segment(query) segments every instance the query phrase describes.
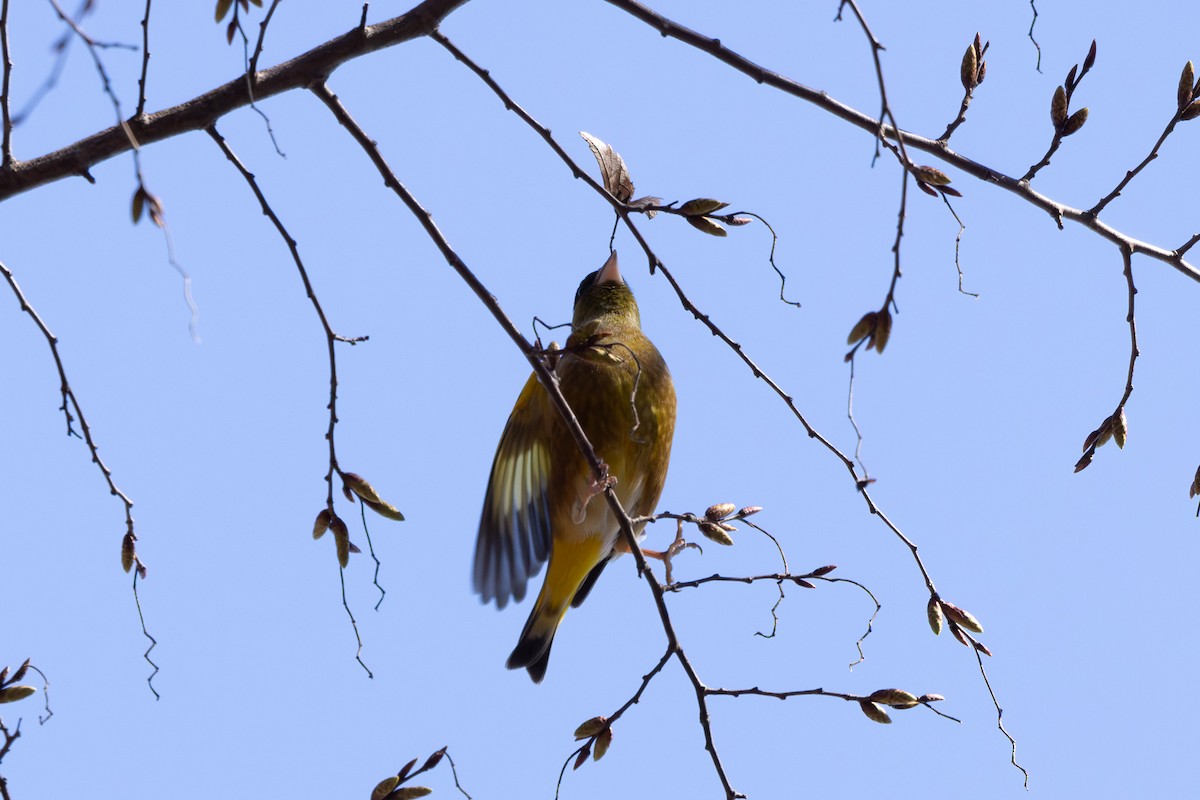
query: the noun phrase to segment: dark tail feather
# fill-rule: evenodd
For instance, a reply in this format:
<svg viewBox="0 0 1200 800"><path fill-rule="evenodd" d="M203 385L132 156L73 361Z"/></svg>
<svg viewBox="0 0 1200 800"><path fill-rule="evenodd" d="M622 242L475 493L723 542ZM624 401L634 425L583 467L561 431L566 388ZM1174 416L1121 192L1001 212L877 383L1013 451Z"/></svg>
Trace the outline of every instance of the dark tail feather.
<svg viewBox="0 0 1200 800"><path fill-rule="evenodd" d="M505 663L508 669L526 668L534 683L541 683L546 672L551 647L557 625L547 625L539 603L533 609L516 646Z"/></svg>
<svg viewBox="0 0 1200 800"><path fill-rule="evenodd" d="M606 566L612 557L603 560L594 567L584 580L580 587L576 592L571 602L571 607L576 608L582 604L594 586Z"/></svg>

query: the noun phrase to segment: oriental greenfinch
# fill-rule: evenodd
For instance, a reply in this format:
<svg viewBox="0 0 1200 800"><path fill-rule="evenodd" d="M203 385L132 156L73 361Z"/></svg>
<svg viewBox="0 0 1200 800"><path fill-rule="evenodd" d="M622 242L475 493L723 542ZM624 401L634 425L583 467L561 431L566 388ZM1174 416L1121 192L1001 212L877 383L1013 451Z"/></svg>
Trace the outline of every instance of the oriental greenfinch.
<svg viewBox="0 0 1200 800"><path fill-rule="evenodd" d="M536 684L544 678L555 633L568 608L580 606L608 562L626 550L616 518L601 494L604 486L599 484L557 409L535 374L528 378L504 429L493 461L478 533L474 570L474 587L485 603L494 600L500 608L525 596L527 582L549 560L544 582L517 644L506 662L509 669L525 668ZM563 394L599 458L604 462L620 503L631 517L652 514L665 483L674 431L676 400L670 373L660 353L642 331L637 303L620 273L615 252L601 268L583 279L576 294L571 334L553 366ZM633 529L640 538L644 522Z"/></svg>

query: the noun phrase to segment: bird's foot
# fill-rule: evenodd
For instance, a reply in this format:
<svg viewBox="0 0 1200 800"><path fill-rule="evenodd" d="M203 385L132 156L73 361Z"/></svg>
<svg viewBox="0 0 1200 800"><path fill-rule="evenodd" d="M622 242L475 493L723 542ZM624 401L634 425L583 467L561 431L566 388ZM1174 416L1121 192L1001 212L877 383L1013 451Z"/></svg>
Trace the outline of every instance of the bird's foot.
<svg viewBox="0 0 1200 800"><path fill-rule="evenodd" d="M587 484L586 488L579 493L573 506L572 519L577 524L582 524L586 517L587 506L593 497L603 493L610 487L615 486L618 482L617 478L609 473L607 464L600 462L604 473L603 478L599 479L593 479Z"/></svg>
<svg viewBox="0 0 1200 800"><path fill-rule="evenodd" d="M683 520L678 520L677 525L677 532L674 540L665 551L643 550L643 554L647 557L662 561L665 569L665 586L673 585L672 568L672 558L688 548L694 548L702 551L699 545L685 540L683 533Z"/></svg>

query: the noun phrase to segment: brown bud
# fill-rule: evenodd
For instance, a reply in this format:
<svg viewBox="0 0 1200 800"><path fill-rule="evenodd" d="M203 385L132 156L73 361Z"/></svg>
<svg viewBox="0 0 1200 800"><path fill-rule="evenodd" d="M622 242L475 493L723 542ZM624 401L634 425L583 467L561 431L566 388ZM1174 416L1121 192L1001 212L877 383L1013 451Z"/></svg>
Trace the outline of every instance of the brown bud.
<svg viewBox="0 0 1200 800"><path fill-rule="evenodd" d="M1062 137L1069 136L1078 131L1088 119L1088 107L1083 107L1075 112L1067 119L1062 128Z"/></svg>
<svg viewBox="0 0 1200 800"><path fill-rule="evenodd" d="M1052 122L1056 130L1061 128L1067 119L1067 100L1064 88L1061 85L1056 88L1052 101L1051 108L1051 116Z"/></svg>
<svg viewBox="0 0 1200 800"><path fill-rule="evenodd" d="M1187 121L1195 118L1200 115L1200 100L1195 100L1182 112L1181 119Z"/></svg>
<svg viewBox="0 0 1200 800"><path fill-rule="evenodd" d="M722 209L728 206L728 203L709 198L697 198L684 203L679 207L679 211L686 216L703 216Z"/></svg>
<svg viewBox="0 0 1200 800"><path fill-rule="evenodd" d="M1198 468L1190 488L1189 495L1190 498L1200 494L1200 468Z"/></svg>
<svg viewBox="0 0 1200 800"><path fill-rule="evenodd" d="M37 691L34 687L25 685L13 685L0 690L0 704L14 702L24 699L32 695Z"/></svg>
<svg viewBox="0 0 1200 800"><path fill-rule="evenodd" d="M1114 429L1114 421L1112 417L1107 417L1097 430L1097 436L1095 442L1095 447L1099 447L1104 445L1112 438Z"/></svg>
<svg viewBox="0 0 1200 800"><path fill-rule="evenodd" d="M717 525L711 522L706 521L698 523L698 527L702 534L711 541L726 546L730 546L734 543L731 537Z"/></svg>
<svg viewBox="0 0 1200 800"><path fill-rule="evenodd" d="M960 67L960 80L964 89L970 91L977 85L978 61L978 52L973 42L965 51Z"/></svg>
<svg viewBox="0 0 1200 800"><path fill-rule="evenodd" d="M980 642L976 641L974 644L975 649L987 656L991 657L992 653L987 646Z"/></svg>
<svg viewBox="0 0 1200 800"><path fill-rule="evenodd" d="M30 666L30 659L27 658L12 676L9 682L14 683L18 682L24 678ZM4 682L3 676L0 676L0 683ZM7 674L7 668L5 668L4 673Z"/></svg>
<svg viewBox="0 0 1200 800"><path fill-rule="evenodd" d="M944 620L940 602L935 597L931 597L927 605L927 616L930 627L935 635L940 635L943 625Z"/></svg>
<svg viewBox="0 0 1200 800"><path fill-rule="evenodd" d="M603 716L598 716L590 719L579 725L574 733L575 740L580 740L593 737L603 730L607 722L607 717Z"/></svg>
<svg viewBox="0 0 1200 800"><path fill-rule="evenodd" d="M1091 462L1093 458L1093 451L1087 451L1077 462L1074 468L1074 472L1077 473L1086 468Z"/></svg>
<svg viewBox="0 0 1200 800"><path fill-rule="evenodd" d="M314 523L312 535L314 540L320 539L329 527L331 518L331 514L328 508L324 508L318 514Z"/></svg>
<svg viewBox="0 0 1200 800"><path fill-rule="evenodd" d="M706 216L687 216L685 218L692 226L701 231L710 235L721 237L727 236L727 231L720 223Z"/></svg>
<svg viewBox="0 0 1200 800"><path fill-rule="evenodd" d="M1177 91L1177 106L1180 111L1189 105L1193 98L1193 86L1195 79L1195 75L1193 63L1189 60L1185 65L1182 71L1179 81Z"/></svg>
<svg viewBox="0 0 1200 800"><path fill-rule="evenodd" d="M927 693L918 698L919 702L924 703L928 703L942 701L946 698L939 694Z"/></svg>
<svg viewBox="0 0 1200 800"><path fill-rule="evenodd" d="M602 758L609 748L613 738L613 731L611 727L602 731L598 736L594 744L593 760L598 761Z"/></svg>
<svg viewBox="0 0 1200 800"><path fill-rule="evenodd" d="M798 586L803 588L814 589L817 587L814 584L802 578L798 577L794 577L793 582Z"/></svg>
<svg viewBox="0 0 1200 800"><path fill-rule="evenodd" d="M341 473L345 485L359 497L374 503L382 503L384 502L372 485L362 477L352 472Z"/></svg>
<svg viewBox="0 0 1200 800"><path fill-rule="evenodd" d="M1091 69L1094 64L1096 59L1097 45L1096 40L1093 39L1086 57L1083 64L1083 69L1085 72Z"/></svg>
<svg viewBox="0 0 1200 800"><path fill-rule="evenodd" d="M375 503L363 498L363 502L366 506L380 515L396 521L404 521L405 517L396 507L386 502Z"/></svg>
<svg viewBox="0 0 1200 800"><path fill-rule="evenodd" d="M892 720L884 709L875 703L868 700L860 700L859 705L861 710L870 720L883 724L890 724Z"/></svg>
<svg viewBox="0 0 1200 800"><path fill-rule="evenodd" d="M414 758L407 763L399 772L397 777L402 783L416 764L418 759Z"/></svg>
<svg viewBox="0 0 1200 800"><path fill-rule="evenodd" d="M918 179L927 183L937 186L948 185L951 181L950 177L943 172L931 166L915 166L913 169L914 173Z"/></svg>
<svg viewBox="0 0 1200 800"><path fill-rule="evenodd" d="M436 767L446 754L447 747L443 747L429 756L421 768L421 771L427 771Z"/></svg>
<svg viewBox="0 0 1200 800"><path fill-rule="evenodd" d="M878 313L872 336L872 340L868 344L867 349L874 348L878 353L882 353L889 339L892 327L892 316L886 307Z"/></svg>
<svg viewBox="0 0 1200 800"><path fill-rule="evenodd" d="M957 640L963 645L968 647L972 647L971 641L961 627L952 623L950 626L950 630Z"/></svg>
<svg viewBox="0 0 1200 800"><path fill-rule="evenodd" d="M586 746L579 752L573 766L573 770L576 770L585 763L590 754L590 747Z"/></svg>
<svg viewBox="0 0 1200 800"><path fill-rule="evenodd" d="M1122 449L1125 445L1127 437L1127 420L1123 406L1113 420L1113 431L1112 433L1114 442Z"/></svg>
<svg viewBox="0 0 1200 800"><path fill-rule="evenodd" d="M967 630L976 633L982 633L984 629L977 619L971 614L965 610L950 603L942 601L941 605L946 616L951 620Z"/></svg>
<svg viewBox="0 0 1200 800"><path fill-rule="evenodd" d="M985 80L987 68L987 62L983 60L980 64L977 75L977 84L982 84Z"/></svg>
<svg viewBox="0 0 1200 800"><path fill-rule="evenodd" d="M736 517L743 518L756 514L761 511L763 507L759 506L748 506L738 510Z"/></svg>
<svg viewBox="0 0 1200 800"><path fill-rule="evenodd" d="M381 781L374 789L371 794L371 800L384 800L398 784L399 780L397 776L392 776Z"/></svg>
<svg viewBox="0 0 1200 800"><path fill-rule="evenodd" d="M741 226L749 224L754 221L752 217L742 216L733 216L735 217L730 217L725 220L726 224L733 226Z"/></svg>
<svg viewBox="0 0 1200 800"><path fill-rule="evenodd" d="M330 523L330 529L335 539L336 549L338 561L342 568L347 567L351 550L348 534L348 530L346 524L339 518L335 516Z"/></svg>
<svg viewBox="0 0 1200 800"><path fill-rule="evenodd" d="M705 537L714 542L725 546L729 546L733 544L732 538L721 528L719 524L706 521L702 521L696 525Z"/></svg>
<svg viewBox="0 0 1200 800"><path fill-rule="evenodd" d="M402 787L397 789L387 796L387 800L414 800L417 798L424 797L432 793L432 789L424 786L413 786L411 787Z"/></svg>
<svg viewBox="0 0 1200 800"><path fill-rule="evenodd" d="M810 572L810 576L817 577L823 576L835 570L838 566L833 564L820 567Z"/></svg>
<svg viewBox="0 0 1200 800"><path fill-rule="evenodd" d="M719 503L711 506L705 511L705 517L709 520L714 522L725 518L731 515L735 509L734 503Z"/></svg>
<svg viewBox="0 0 1200 800"><path fill-rule="evenodd" d="M135 548L135 540L134 536L131 532L127 532L123 538L121 552L121 561L123 569L127 574L131 570L136 559Z"/></svg>
<svg viewBox="0 0 1200 800"><path fill-rule="evenodd" d="M872 311L867 313L855 324L850 333L847 340L847 344L854 344L867 336L873 329L875 324L876 312Z"/></svg>
<svg viewBox="0 0 1200 800"><path fill-rule="evenodd" d="M900 709L906 709L914 707L919 704L918 698L911 693L904 690L892 688L893 689L881 689L874 692L868 697L870 701Z"/></svg>

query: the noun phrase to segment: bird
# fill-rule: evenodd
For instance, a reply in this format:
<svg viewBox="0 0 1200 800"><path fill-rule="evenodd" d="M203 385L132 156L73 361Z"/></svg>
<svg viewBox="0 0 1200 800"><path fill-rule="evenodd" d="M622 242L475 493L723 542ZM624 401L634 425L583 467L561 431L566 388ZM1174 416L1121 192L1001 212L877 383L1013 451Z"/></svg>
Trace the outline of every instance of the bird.
<svg viewBox="0 0 1200 800"><path fill-rule="evenodd" d="M476 545L473 583L484 604L494 600L501 610L511 600L522 601L528 582L548 559L545 579L521 635L506 664L509 669L525 668L535 684L544 679L555 634L569 607L580 606L609 562L628 549L621 537L619 523L602 494L609 484L631 518L652 514L664 487L675 427L676 399L671 374L660 352L642 331L638 306L620 271L615 251L601 268L583 277L575 296L571 333L564 347L549 354L562 393L608 472L608 480L599 483L535 372L530 375L518 397L497 446L484 499ZM644 521L633 530L641 538Z"/></svg>

